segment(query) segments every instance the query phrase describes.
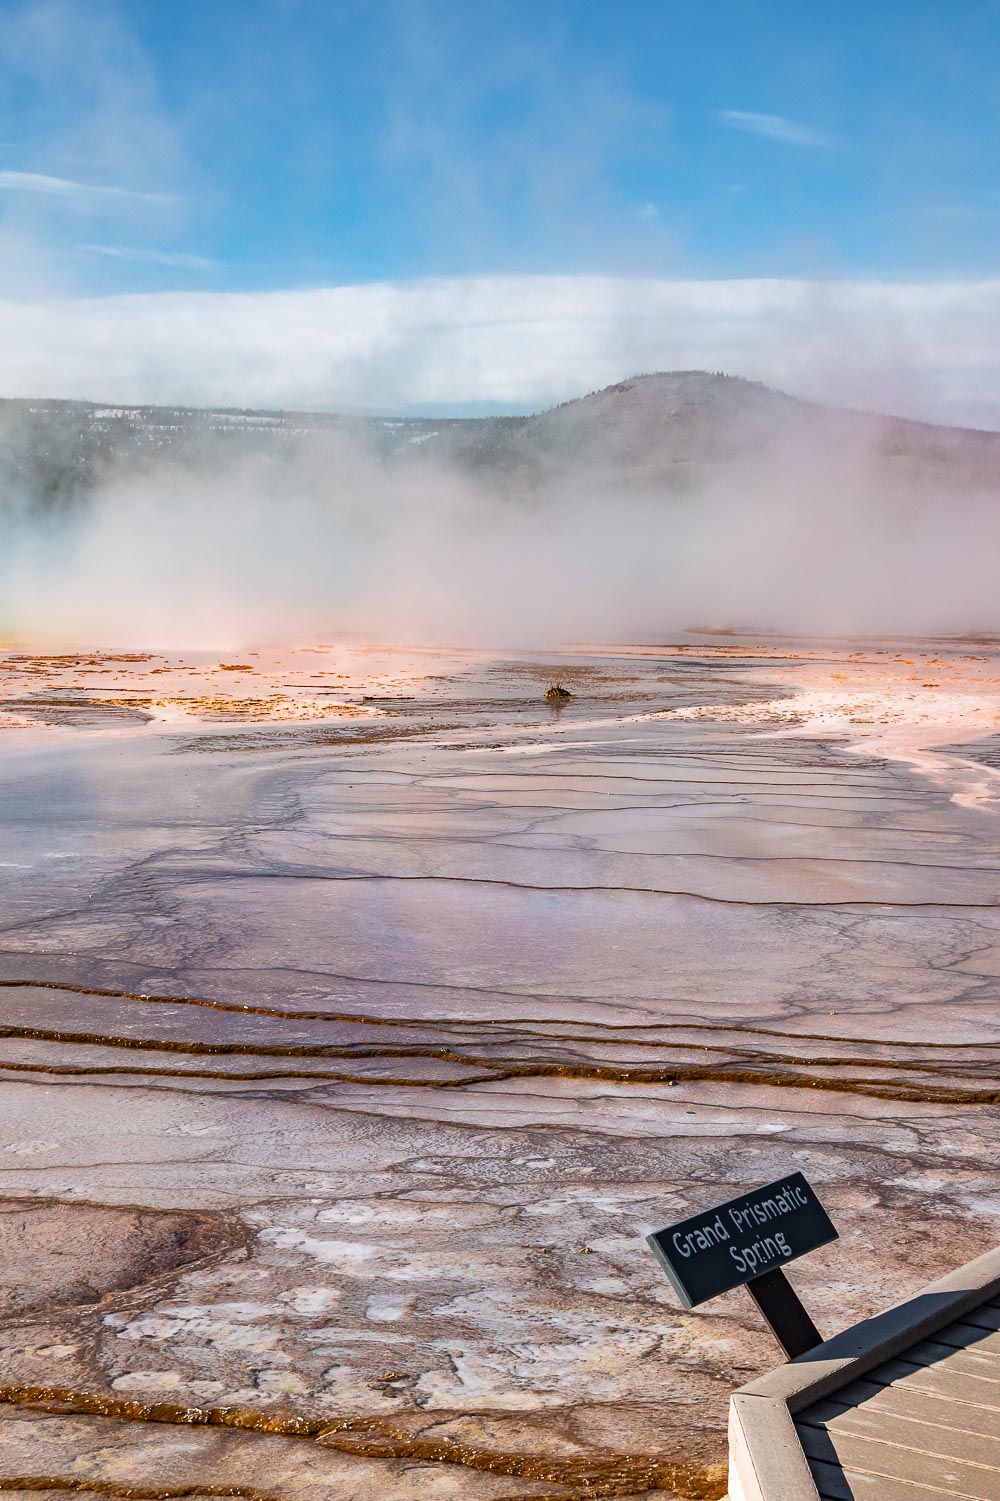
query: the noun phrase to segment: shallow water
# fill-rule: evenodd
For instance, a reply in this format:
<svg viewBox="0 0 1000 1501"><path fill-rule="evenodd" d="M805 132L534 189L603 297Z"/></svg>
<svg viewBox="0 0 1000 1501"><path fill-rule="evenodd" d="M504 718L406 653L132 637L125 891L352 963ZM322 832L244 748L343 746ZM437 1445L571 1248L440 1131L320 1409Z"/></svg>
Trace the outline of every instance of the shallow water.
<svg viewBox="0 0 1000 1501"><path fill-rule="evenodd" d="M967 644L701 642L498 659L456 653L347 662L337 714L309 717L317 665L287 653L289 711L264 722L239 707L279 691L237 683L221 711L208 662L193 705L108 718L79 661L45 669L28 717L20 677L10 685L18 725L1 738L0 1168L11 1224L41 1202L55 1219L11 1241L1 1341L0 1476L169 1491L226 1483L315 1497L722 1494L728 1392L777 1358L743 1292L683 1314L641 1238L649 1229L796 1168L811 1177L842 1237L791 1272L823 1333L831 1333L996 1242L1000 1049L997 819L989 797L964 797L984 768L957 738L989 717L997 660ZM821 675L895 706L890 716L812 727L792 714ZM944 679L969 693L969 720L921 707ZM66 699L65 672L88 709L53 728L42 698ZM918 666L920 704L898 717L900 663ZM560 713L542 695L557 676L575 693ZM907 712L928 763L910 753Z"/></svg>

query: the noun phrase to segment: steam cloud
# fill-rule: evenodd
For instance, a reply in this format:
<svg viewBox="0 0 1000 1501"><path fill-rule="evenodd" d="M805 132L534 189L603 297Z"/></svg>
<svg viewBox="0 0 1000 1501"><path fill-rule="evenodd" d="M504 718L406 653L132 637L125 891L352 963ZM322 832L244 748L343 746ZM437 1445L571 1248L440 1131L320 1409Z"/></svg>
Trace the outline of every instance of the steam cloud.
<svg viewBox="0 0 1000 1501"><path fill-rule="evenodd" d="M663 634L697 624L754 626L812 633L926 634L1000 627L995 575L1000 548L1000 508L995 491L885 477L869 443L841 438L781 448L778 457L709 466L684 494L563 468L539 490L519 495L458 468L414 459L385 465L351 443L317 437L280 464L262 457L233 463L220 450L195 463L109 473L80 511L47 519L7 513L0 574L0 630L32 642L228 647L264 641L313 639L348 629L382 640L544 645L558 641L662 639Z"/></svg>

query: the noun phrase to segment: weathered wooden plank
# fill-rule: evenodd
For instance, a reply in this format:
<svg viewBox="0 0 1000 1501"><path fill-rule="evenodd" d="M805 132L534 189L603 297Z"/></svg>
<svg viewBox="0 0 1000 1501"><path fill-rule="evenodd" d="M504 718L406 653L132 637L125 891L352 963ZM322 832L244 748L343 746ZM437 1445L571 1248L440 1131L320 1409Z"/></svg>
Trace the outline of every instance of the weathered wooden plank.
<svg viewBox="0 0 1000 1501"><path fill-rule="evenodd" d="M921 1485L864 1474L853 1470L844 1471L840 1466L813 1460L811 1465L821 1501L941 1501L941 1491Z"/></svg>
<svg viewBox="0 0 1000 1501"><path fill-rule="evenodd" d="M957 1460L918 1453L898 1445L824 1428L812 1428L803 1424L798 1429L803 1449L810 1461L818 1460L888 1481L893 1480L927 1487L967 1501L1000 1501L1000 1469L982 1467Z"/></svg>
<svg viewBox="0 0 1000 1501"><path fill-rule="evenodd" d="M832 1397L801 1414L799 1421L823 1422L836 1411L850 1406L942 1425L957 1432L977 1433L987 1437L1000 1436L1000 1409L897 1385L881 1386L872 1381L858 1381L846 1387Z"/></svg>
<svg viewBox="0 0 1000 1501"><path fill-rule="evenodd" d="M995 1410L1000 1412L1000 1382L982 1377L975 1369L971 1372L961 1364L967 1357L959 1352L953 1362L928 1365L914 1365L899 1360L880 1368L880 1375L888 1378L894 1388L918 1390Z"/></svg>
<svg viewBox="0 0 1000 1501"><path fill-rule="evenodd" d="M991 1329L1000 1329L1000 1299L990 1303L985 1304L968 1312L964 1315L965 1322Z"/></svg>
<svg viewBox="0 0 1000 1501"><path fill-rule="evenodd" d="M982 1353L1000 1354L1000 1331L966 1321L962 1321L947 1325L934 1335L935 1342L961 1348L974 1347Z"/></svg>
<svg viewBox="0 0 1000 1501"><path fill-rule="evenodd" d="M771 1501L780 1497L784 1501L818 1501L818 1493L787 1406L737 1392L730 1401L729 1436L729 1493L740 1501Z"/></svg>
<svg viewBox="0 0 1000 1501"><path fill-rule="evenodd" d="M795 1421L823 1421L823 1414L827 1407L836 1407L874 1401L885 1392L892 1390L890 1386L875 1380L874 1375L850 1383L826 1398L795 1415Z"/></svg>
<svg viewBox="0 0 1000 1501"><path fill-rule="evenodd" d="M1000 1355L980 1351L974 1346L959 1348L941 1343L936 1340L923 1342L904 1352L900 1358L908 1364L940 1367L977 1374L983 1379L1000 1382Z"/></svg>
<svg viewBox="0 0 1000 1501"><path fill-rule="evenodd" d="M801 1435L804 1427L825 1427L832 1436L843 1433L880 1441L912 1452L996 1469L1000 1479L1000 1434L995 1430L984 1435L966 1430L957 1431L943 1424L864 1404L860 1406L831 1403L822 1405L827 1409L839 1407L840 1411L829 1411L813 1416L812 1411L799 1417L797 1427Z"/></svg>

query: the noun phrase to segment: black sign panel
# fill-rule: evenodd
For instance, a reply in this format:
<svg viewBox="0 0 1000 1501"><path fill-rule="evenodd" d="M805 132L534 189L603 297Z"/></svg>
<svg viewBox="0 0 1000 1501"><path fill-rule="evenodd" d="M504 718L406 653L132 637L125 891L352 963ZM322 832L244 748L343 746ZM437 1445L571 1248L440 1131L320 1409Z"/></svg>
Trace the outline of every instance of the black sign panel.
<svg viewBox="0 0 1000 1501"><path fill-rule="evenodd" d="M838 1237L838 1233L803 1174L797 1173L649 1235L647 1239L667 1273L685 1308L690 1308L764 1274Z"/></svg>

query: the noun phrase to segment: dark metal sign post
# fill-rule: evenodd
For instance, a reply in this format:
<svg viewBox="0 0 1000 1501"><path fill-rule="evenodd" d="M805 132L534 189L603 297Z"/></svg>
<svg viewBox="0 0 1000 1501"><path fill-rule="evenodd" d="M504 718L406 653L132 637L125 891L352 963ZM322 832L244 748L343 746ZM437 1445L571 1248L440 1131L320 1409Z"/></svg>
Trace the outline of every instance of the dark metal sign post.
<svg viewBox="0 0 1000 1501"><path fill-rule="evenodd" d="M803 1174L797 1173L647 1236L648 1241L686 1309L744 1284L787 1357L792 1359L822 1342L821 1336L781 1269L785 1263L837 1238L838 1233Z"/></svg>

